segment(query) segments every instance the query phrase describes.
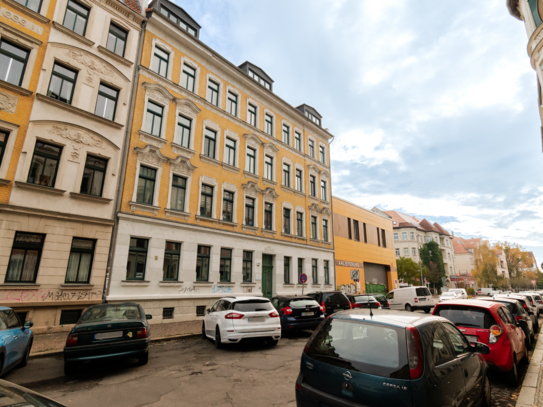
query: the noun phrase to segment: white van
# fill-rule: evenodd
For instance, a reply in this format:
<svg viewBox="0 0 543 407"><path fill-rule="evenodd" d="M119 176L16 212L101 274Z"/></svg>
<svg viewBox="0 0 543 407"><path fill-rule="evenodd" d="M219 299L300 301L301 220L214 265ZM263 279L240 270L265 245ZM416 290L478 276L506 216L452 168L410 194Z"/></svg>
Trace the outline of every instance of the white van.
<svg viewBox="0 0 543 407"><path fill-rule="evenodd" d="M450 289L446 292L452 292L456 294L457 294L459 299L468 299L468 295L466 289Z"/></svg>
<svg viewBox="0 0 543 407"><path fill-rule="evenodd" d="M423 310L428 314L434 306L432 296L428 288L424 286L419 286L417 287L410 287L395 289L388 293L386 297L389 303L391 309L411 311L419 310Z"/></svg>

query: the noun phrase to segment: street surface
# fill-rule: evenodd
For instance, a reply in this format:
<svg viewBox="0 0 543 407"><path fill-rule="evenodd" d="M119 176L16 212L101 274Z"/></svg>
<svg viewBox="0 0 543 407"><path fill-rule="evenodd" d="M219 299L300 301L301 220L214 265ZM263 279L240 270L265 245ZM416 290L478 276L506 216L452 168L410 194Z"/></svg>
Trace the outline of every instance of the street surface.
<svg viewBox="0 0 543 407"><path fill-rule="evenodd" d="M136 361L129 359L113 363L109 362L91 363L81 366L78 375L68 378L64 376L62 356L32 358L26 368L13 370L3 378L44 394L68 406L88 407L105 406L125 407L146 406L223 406L250 407L259 406L288 407L295 406L295 395L294 384L299 370L300 356L304 346L311 333L304 331L283 339L274 348L258 342L243 343L227 346L222 350L216 350L212 341L196 338L163 342L152 345L149 362L146 366L137 366ZM515 406L519 388L508 386L501 374L492 374L490 378L492 385L492 406ZM519 365L523 377L528 367Z"/></svg>

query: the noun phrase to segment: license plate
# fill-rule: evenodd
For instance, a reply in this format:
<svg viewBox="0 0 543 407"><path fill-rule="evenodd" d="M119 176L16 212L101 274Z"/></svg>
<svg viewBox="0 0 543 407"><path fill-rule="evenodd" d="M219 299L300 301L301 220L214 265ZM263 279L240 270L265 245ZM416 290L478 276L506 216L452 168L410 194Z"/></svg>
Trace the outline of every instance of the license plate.
<svg viewBox="0 0 543 407"><path fill-rule="evenodd" d="M301 316L312 316L315 314L312 312L303 312L302 311Z"/></svg>
<svg viewBox="0 0 543 407"><path fill-rule="evenodd" d="M123 337L123 331L114 331L116 332L97 333L94 337L95 340L101 340L106 339L119 338Z"/></svg>
<svg viewBox="0 0 543 407"><path fill-rule="evenodd" d="M473 343L477 343L478 341L478 340L477 336L465 335L465 336L468 340L469 342Z"/></svg>
<svg viewBox="0 0 543 407"><path fill-rule="evenodd" d="M419 298L419 301L426 301L426 298Z"/></svg>
<svg viewBox="0 0 543 407"><path fill-rule="evenodd" d="M254 317L252 318L248 318L248 321L249 323L264 322L264 318L262 317Z"/></svg>

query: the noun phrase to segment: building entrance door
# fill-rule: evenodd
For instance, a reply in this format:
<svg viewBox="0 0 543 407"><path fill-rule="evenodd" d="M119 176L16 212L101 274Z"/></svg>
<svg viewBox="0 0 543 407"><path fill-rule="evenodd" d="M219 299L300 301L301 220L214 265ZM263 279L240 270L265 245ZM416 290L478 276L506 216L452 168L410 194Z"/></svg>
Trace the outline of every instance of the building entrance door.
<svg viewBox="0 0 543 407"><path fill-rule="evenodd" d="M273 255L263 255L262 264L263 262L262 271L262 292L264 296L271 299L272 295L273 287Z"/></svg>

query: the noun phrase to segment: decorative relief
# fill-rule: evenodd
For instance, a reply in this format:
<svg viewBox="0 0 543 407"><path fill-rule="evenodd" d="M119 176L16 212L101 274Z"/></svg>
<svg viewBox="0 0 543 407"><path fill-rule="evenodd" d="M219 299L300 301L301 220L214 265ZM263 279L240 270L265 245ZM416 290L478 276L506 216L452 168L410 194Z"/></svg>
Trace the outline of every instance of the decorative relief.
<svg viewBox="0 0 543 407"><path fill-rule="evenodd" d="M320 211L324 218L325 217L330 217L331 213L329 209L328 208L324 208Z"/></svg>
<svg viewBox="0 0 543 407"><path fill-rule="evenodd" d="M273 247L272 246L268 246L264 248L263 253L268 254L275 254L275 251Z"/></svg>
<svg viewBox="0 0 543 407"><path fill-rule="evenodd" d="M258 149L260 145L264 144L263 143L256 135L252 134L244 134L245 139L246 137L247 146L249 146L255 149Z"/></svg>
<svg viewBox="0 0 543 407"><path fill-rule="evenodd" d="M275 191L273 188L268 187L267 189L262 192L265 201L271 202L275 202L275 201L279 196Z"/></svg>
<svg viewBox="0 0 543 407"><path fill-rule="evenodd" d="M318 167L312 164L310 164L307 166L310 173L320 174L320 171Z"/></svg>
<svg viewBox="0 0 543 407"><path fill-rule="evenodd" d="M95 136L85 132L81 130L71 130L66 126L52 126L52 128L48 130L48 133L53 134L72 141L76 143L81 144L87 145L92 147L103 148L103 141L99 139Z"/></svg>
<svg viewBox="0 0 543 407"><path fill-rule="evenodd" d="M91 87L94 87L94 75L92 72L87 69L87 70L84 71L83 80L84 83Z"/></svg>
<svg viewBox="0 0 543 407"><path fill-rule="evenodd" d="M3 8L0 10L0 14L6 18L22 26L35 32L40 35L43 34L43 29L41 26L37 25L26 19L16 14L9 10Z"/></svg>
<svg viewBox="0 0 543 407"><path fill-rule="evenodd" d="M186 157L179 156L174 160L175 159L169 159L170 165L171 163L171 168L173 172L188 176L190 176L192 173L197 167L193 166L189 159L184 158Z"/></svg>
<svg viewBox="0 0 543 407"><path fill-rule="evenodd" d="M68 57L78 62L86 67L90 70L103 75L113 78L115 77L115 73L113 69L112 69L103 62L80 51L71 49L67 53Z"/></svg>
<svg viewBox="0 0 543 407"><path fill-rule="evenodd" d="M311 215L316 216L319 214L320 210L318 205L314 204L313 203L310 207L309 205L309 210L311 214Z"/></svg>
<svg viewBox="0 0 543 407"><path fill-rule="evenodd" d="M176 103L178 112L179 112L189 117L195 118L201 111L201 109L193 102L188 99L180 98L176 98L175 103Z"/></svg>
<svg viewBox="0 0 543 407"><path fill-rule="evenodd" d="M274 157L279 150L274 144L270 143L264 143L264 153L269 155Z"/></svg>
<svg viewBox="0 0 543 407"><path fill-rule="evenodd" d="M243 190L244 188L246 196L254 197L256 198L262 191L255 182L251 181L247 182L249 183L243 184L242 183Z"/></svg>
<svg viewBox="0 0 543 407"><path fill-rule="evenodd" d="M68 159L70 161L78 163L80 162L80 151L82 147L81 146L73 145L72 143L72 150Z"/></svg>
<svg viewBox="0 0 543 407"><path fill-rule="evenodd" d="M163 148L164 146L167 142L167 140L150 134L142 131L139 132L140 138L141 142L142 141L158 148Z"/></svg>
<svg viewBox="0 0 543 407"><path fill-rule="evenodd" d="M324 170L322 170L321 173L321 177L324 177L329 179L330 177L330 173L328 171Z"/></svg>
<svg viewBox="0 0 543 407"><path fill-rule="evenodd" d="M151 98L164 104L168 104L174 97L165 87L159 84L153 83L145 82L141 85L146 91L146 95Z"/></svg>
<svg viewBox="0 0 543 407"><path fill-rule="evenodd" d="M157 101L165 105L169 103L169 99L163 96L163 94L155 90L148 90L147 93L148 97Z"/></svg>
<svg viewBox="0 0 543 407"><path fill-rule="evenodd" d="M5 111L14 115L18 101L18 97L2 91L0 91L0 109L1 111Z"/></svg>
<svg viewBox="0 0 543 407"><path fill-rule="evenodd" d="M138 160L142 162L161 167L163 162L169 160L161 154L159 150L149 145L144 148L137 147L134 149L138 156Z"/></svg>
<svg viewBox="0 0 543 407"><path fill-rule="evenodd" d="M539 33L534 39L532 43L532 52L533 52L539 43L543 38L543 31L540 31Z"/></svg>

